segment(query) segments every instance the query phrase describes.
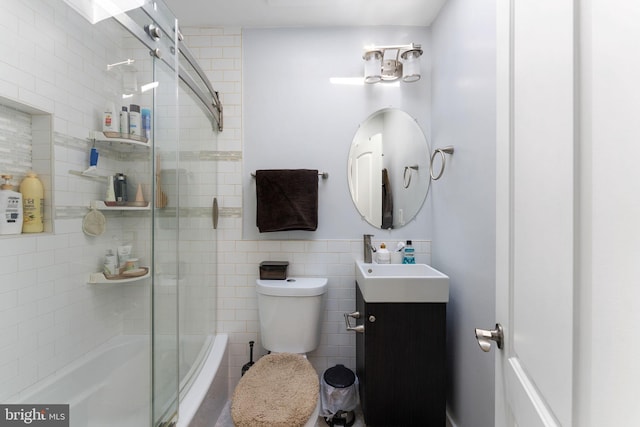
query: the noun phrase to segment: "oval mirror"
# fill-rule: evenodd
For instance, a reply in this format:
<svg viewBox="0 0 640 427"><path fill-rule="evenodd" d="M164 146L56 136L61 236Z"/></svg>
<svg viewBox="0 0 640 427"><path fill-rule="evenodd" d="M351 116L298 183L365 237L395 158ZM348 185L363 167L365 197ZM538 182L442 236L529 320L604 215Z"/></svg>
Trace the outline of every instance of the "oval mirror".
<svg viewBox="0 0 640 427"><path fill-rule="evenodd" d="M415 119L402 110L394 108L386 108L376 112L367 118L359 127L352 141L348 161L348 182L352 199L359 213L370 224L380 229L400 228L412 220L417 214L425 201L430 185L431 179L429 171L430 148L427 139Z"/></svg>

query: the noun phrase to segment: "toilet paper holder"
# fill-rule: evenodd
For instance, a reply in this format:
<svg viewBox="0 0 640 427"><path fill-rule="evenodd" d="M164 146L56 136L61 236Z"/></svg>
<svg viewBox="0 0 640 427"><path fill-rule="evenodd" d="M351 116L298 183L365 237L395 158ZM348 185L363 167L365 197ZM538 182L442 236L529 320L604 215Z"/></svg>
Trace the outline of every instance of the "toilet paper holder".
<svg viewBox="0 0 640 427"><path fill-rule="evenodd" d="M360 333L364 333L364 324L361 325L351 326L349 318L359 319L361 314L357 311L354 312L350 313L344 313L344 316L346 328L347 331L354 331Z"/></svg>

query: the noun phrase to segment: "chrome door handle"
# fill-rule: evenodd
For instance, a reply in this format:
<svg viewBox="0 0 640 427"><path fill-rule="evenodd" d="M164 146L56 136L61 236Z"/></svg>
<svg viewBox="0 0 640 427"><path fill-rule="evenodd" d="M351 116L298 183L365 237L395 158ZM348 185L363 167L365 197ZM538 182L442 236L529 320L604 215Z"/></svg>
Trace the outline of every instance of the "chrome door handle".
<svg viewBox="0 0 640 427"><path fill-rule="evenodd" d="M350 313L344 313L344 317L347 331L354 331L360 333L364 333L364 325L351 326L349 319L350 317L356 319L360 318L360 314L357 310L356 312Z"/></svg>
<svg viewBox="0 0 640 427"><path fill-rule="evenodd" d="M481 349L485 352L489 352L491 345L491 341L495 341L497 345L498 349L502 349L504 340L503 328L500 324L496 324L495 329L491 330L478 329L477 327L475 330L475 335L479 345Z"/></svg>

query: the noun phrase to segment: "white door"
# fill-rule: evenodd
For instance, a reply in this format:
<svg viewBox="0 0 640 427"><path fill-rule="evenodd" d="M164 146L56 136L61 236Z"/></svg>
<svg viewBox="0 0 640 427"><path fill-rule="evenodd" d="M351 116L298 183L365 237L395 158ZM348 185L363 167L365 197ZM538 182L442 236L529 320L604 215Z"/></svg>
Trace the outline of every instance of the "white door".
<svg viewBox="0 0 640 427"><path fill-rule="evenodd" d="M350 159L349 183L351 187L351 194L358 210L367 222L380 228L382 225L382 157L383 155L382 146L383 145L381 132L373 135L368 139L359 142L353 149Z"/></svg>
<svg viewBox="0 0 640 427"><path fill-rule="evenodd" d="M573 346L573 309L576 249L576 165L577 153L575 136L574 0L497 0L497 207L496 321L504 327L504 341L501 351L494 347L496 362L496 426L572 426Z"/></svg>

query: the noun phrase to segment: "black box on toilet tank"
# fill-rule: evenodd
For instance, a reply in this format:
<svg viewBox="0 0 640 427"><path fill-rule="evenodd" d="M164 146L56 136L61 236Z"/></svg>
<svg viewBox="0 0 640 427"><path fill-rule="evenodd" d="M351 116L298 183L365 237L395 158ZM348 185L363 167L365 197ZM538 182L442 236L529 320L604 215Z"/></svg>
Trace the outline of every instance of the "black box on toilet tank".
<svg viewBox="0 0 640 427"><path fill-rule="evenodd" d="M259 271L260 273L260 279L265 280L285 280L287 277L287 271L289 263L288 261L264 261L260 263Z"/></svg>

